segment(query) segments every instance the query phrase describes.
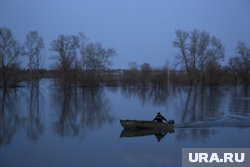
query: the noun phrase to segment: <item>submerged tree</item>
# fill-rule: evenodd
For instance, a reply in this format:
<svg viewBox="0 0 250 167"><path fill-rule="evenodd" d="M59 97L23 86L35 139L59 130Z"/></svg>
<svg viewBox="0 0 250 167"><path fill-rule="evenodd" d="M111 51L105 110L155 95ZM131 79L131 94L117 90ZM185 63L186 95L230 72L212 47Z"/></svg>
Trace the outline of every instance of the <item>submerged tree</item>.
<svg viewBox="0 0 250 167"><path fill-rule="evenodd" d="M110 58L114 56L115 56L116 53L114 49L113 48L109 48L107 49L103 47L101 43L94 43L90 42L86 44L84 51L84 59L82 59L83 69L84 73L86 74L85 83L83 84L91 85L95 85L99 82L100 82L102 76L104 76L100 74L103 74L109 70L111 63Z"/></svg>
<svg viewBox="0 0 250 167"><path fill-rule="evenodd" d="M202 85L206 82L210 82L207 79L208 72L211 71L210 66L212 63L214 68L218 68L220 66L217 66L224 56L224 47L219 39L213 36L210 36L208 32L196 30L190 32L178 30L176 32L176 38L173 43L174 47L178 48L179 52L176 57L178 63L183 66L188 76L190 84L198 85L198 83ZM218 69L213 69L214 71L218 71Z"/></svg>
<svg viewBox="0 0 250 167"><path fill-rule="evenodd" d="M58 39L53 40L51 44L51 50L55 52L56 52L56 56L57 62L56 67L57 69L60 73L60 77L63 81L65 83L70 83L74 81L75 79L72 74L73 73L73 69L76 68L77 60L77 49L79 46L79 41L77 37L77 36L72 35L70 36L60 35L56 38Z"/></svg>
<svg viewBox="0 0 250 167"><path fill-rule="evenodd" d="M10 29L2 27L0 27L0 82L1 80L0 86L1 86L5 89L6 89L9 83L16 84L16 80L15 73L19 67L18 57L19 57L21 53L21 49L20 45L14 38Z"/></svg>
<svg viewBox="0 0 250 167"><path fill-rule="evenodd" d="M151 76L152 68L150 64L148 63L143 63L140 67L140 83L144 86L146 86L151 80Z"/></svg>
<svg viewBox="0 0 250 167"><path fill-rule="evenodd" d="M86 70L97 71L101 71L109 69L109 68L111 64L110 57L112 57L115 55L115 51L113 48L109 48L107 49L103 47L101 43L88 43L85 49L85 68Z"/></svg>
<svg viewBox="0 0 250 167"><path fill-rule="evenodd" d="M250 84L250 48L247 47L244 42L239 42L237 48L236 48L238 55L231 58L230 57L229 64L230 68L232 73L235 75L239 76L240 79L243 83L246 86Z"/></svg>
<svg viewBox="0 0 250 167"><path fill-rule="evenodd" d="M64 83L73 83L71 82L77 83L80 78L81 85L96 85L99 80L100 82L101 73L107 71L111 64L110 58L115 55L115 51L112 47L107 49L103 47L101 43L95 43L89 42L83 33L79 33L79 35L73 35L69 36L61 35L55 40L53 40L51 46L51 50L57 53L56 57L57 61L57 65L56 66L57 70L61 73L61 78Z"/></svg>
<svg viewBox="0 0 250 167"><path fill-rule="evenodd" d="M123 70L122 75L120 76L122 83L124 86L131 85L136 85L139 81L139 65L138 67L137 63L133 62L130 62L129 65L129 69L127 70Z"/></svg>
<svg viewBox="0 0 250 167"><path fill-rule="evenodd" d="M78 37L79 39L79 47L80 61L80 65L82 70L85 70L86 69L85 65L86 66L85 62L86 60L86 52L85 52L87 44L88 44L88 40L86 36L82 33L79 33Z"/></svg>
<svg viewBox="0 0 250 167"><path fill-rule="evenodd" d="M34 77L34 72L38 70L40 67L41 66L43 57L42 58L41 51L44 47L44 43L42 37L40 36L39 35L37 31L31 31L26 35L26 39L24 45L24 55L28 56L28 65L27 65L30 71L31 75L31 79L33 80L35 76Z"/></svg>

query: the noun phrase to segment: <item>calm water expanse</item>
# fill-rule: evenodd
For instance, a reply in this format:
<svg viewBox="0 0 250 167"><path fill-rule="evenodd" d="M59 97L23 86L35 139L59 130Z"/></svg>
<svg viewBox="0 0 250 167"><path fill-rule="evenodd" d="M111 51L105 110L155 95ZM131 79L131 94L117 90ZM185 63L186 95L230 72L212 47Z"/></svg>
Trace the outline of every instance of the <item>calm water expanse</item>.
<svg viewBox="0 0 250 167"><path fill-rule="evenodd" d="M91 88L74 88L66 90L60 86L53 84L53 80L42 80L39 88L28 86L8 91L5 95L1 91L0 102L0 167L7 167L24 166L41 167L96 166L118 166L122 167L129 166L143 167L162 166L181 167L181 154L182 148L211 147L250 147L250 91L242 88L224 87L213 89L190 88L186 87L152 88L139 88L131 87L123 88L117 87ZM167 119L174 119L177 127L174 132L168 133L160 138L153 135L138 137L121 137L122 129L119 120L124 119L152 120L157 112L161 112Z"/></svg>

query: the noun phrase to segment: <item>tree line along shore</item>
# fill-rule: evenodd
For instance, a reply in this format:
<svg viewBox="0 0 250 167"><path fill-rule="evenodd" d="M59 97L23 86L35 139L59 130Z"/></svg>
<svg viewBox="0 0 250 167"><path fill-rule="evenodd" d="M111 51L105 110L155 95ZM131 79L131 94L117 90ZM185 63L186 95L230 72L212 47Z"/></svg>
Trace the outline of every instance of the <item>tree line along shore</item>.
<svg viewBox="0 0 250 167"><path fill-rule="evenodd" d="M55 39L51 41L49 48L51 54L48 58L54 63L50 69L43 69L44 58L44 54L41 54L45 46L43 39L37 31L30 31L26 36L25 40L22 44L15 39L10 29L4 27L0 27L0 87L4 89L21 86L23 81L38 82L43 78L54 78L56 82L69 86L125 86L129 85L148 86L165 86L171 84L173 85L204 86L239 85L250 86L250 48L243 42L238 42L235 50L236 54L230 57L228 63L222 63L224 59L225 49L220 39L209 34L208 32L195 29L189 32L180 30L175 31L176 38L173 42L173 46L176 50L175 61L172 65L168 64L160 68L155 68L146 62L140 65L134 62L129 64L129 69L112 69L111 60L112 56L117 56L117 51L113 48L106 48L99 42L95 43L90 41L82 32L75 35L60 35Z"/></svg>

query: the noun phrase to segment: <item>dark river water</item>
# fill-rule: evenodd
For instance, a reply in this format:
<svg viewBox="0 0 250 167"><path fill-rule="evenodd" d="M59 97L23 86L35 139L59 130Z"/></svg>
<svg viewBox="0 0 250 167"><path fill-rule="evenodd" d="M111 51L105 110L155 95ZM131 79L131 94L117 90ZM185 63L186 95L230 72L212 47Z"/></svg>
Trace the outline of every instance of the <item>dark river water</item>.
<svg viewBox="0 0 250 167"><path fill-rule="evenodd" d="M53 84L52 80L42 80L39 87L33 87L29 85L3 93L1 90L0 103L0 167L23 167L52 167L85 166L89 167L110 166L160 167L164 166L181 167L181 156L182 148L241 148L250 147L250 91L242 88L222 87L216 89L179 87L158 88L154 87L143 88L139 87L126 87L78 88L64 89L60 86ZM167 118L175 120L176 126L175 131L161 136L153 135L124 137L122 133L123 129L120 124L120 119L152 120L158 111Z"/></svg>

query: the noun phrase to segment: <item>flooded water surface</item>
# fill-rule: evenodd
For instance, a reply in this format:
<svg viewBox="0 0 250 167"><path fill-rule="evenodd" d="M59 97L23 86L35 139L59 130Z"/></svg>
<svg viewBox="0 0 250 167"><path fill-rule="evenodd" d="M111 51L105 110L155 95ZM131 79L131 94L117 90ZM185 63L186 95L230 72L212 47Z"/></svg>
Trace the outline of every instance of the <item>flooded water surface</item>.
<svg viewBox="0 0 250 167"><path fill-rule="evenodd" d="M206 88L170 87L166 88L158 87L110 87L88 88L66 88L56 84L51 80L41 80L39 87L30 85L5 92L1 91L0 118L0 166L6 167L25 166L49 166L53 167L80 166L137 166L163 166L180 167L182 148L201 148L206 147L219 148L224 147L229 148L250 147L250 91L242 88L224 87L213 89ZM119 119L152 120L159 111L168 119L175 120L176 128L171 132L163 134L156 134L149 132L124 132Z"/></svg>

